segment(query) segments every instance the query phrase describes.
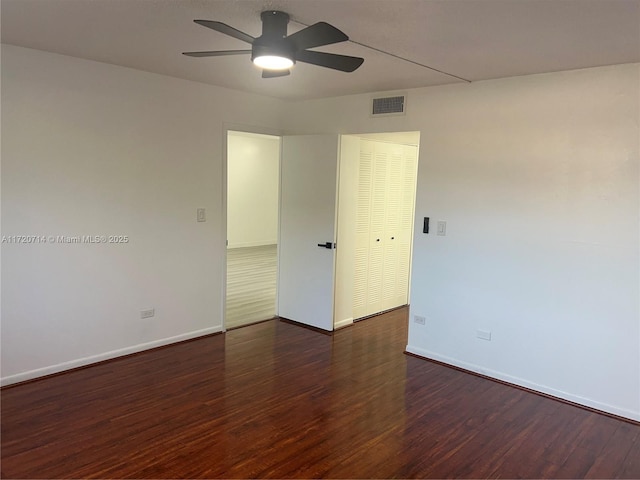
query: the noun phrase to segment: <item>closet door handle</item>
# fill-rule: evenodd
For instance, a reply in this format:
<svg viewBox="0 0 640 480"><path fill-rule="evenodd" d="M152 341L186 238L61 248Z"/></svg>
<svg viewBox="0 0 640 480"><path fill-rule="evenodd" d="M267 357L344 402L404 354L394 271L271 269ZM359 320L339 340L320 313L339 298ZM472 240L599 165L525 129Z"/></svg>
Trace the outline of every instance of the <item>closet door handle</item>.
<svg viewBox="0 0 640 480"><path fill-rule="evenodd" d="M395 238L396 237L391 237L391 240L394 240Z"/></svg>
<svg viewBox="0 0 640 480"><path fill-rule="evenodd" d="M377 240L376 238L376 242L379 242L380 241L379 237Z"/></svg>
<svg viewBox="0 0 640 480"><path fill-rule="evenodd" d="M334 244L331 242L324 242L326 243L321 243L317 244L319 248L320 247L323 247L327 249L332 249L334 248Z"/></svg>

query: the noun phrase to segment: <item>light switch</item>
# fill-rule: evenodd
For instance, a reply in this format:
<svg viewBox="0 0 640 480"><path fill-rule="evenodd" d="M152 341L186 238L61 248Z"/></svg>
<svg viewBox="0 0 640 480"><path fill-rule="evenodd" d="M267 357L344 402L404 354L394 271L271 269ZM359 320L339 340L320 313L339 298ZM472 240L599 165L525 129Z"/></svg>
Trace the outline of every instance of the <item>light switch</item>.
<svg viewBox="0 0 640 480"><path fill-rule="evenodd" d="M477 338L489 341L491 341L491 331L482 330L478 329L480 330L477 330L476 335Z"/></svg>
<svg viewBox="0 0 640 480"><path fill-rule="evenodd" d="M198 208L197 211L197 221L200 222L205 222L206 220L206 213L204 208Z"/></svg>
<svg viewBox="0 0 640 480"><path fill-rule="evenodd" d="M446 222L444 221L438 221L437 224L437 235L444 236L446 235Z"/></svg>

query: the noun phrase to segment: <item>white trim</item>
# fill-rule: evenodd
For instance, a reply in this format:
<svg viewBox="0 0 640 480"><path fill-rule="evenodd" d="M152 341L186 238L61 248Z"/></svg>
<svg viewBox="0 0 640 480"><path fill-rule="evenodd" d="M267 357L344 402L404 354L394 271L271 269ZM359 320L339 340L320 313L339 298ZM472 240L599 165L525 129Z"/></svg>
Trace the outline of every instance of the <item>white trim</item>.
<svg viewBox="0 0 640 480"><path fill-rule="evenodd" d="M219 333L223 331L222 326L216 326L154 341L136 345L95 355L53 365L8 376L0 379L0 385L4 386L37 378L49 375L115 358L179 342L196 338L215 333Z"/></svg>
<svg viewBox="0 0 640 480"><path fill-rule="evenodd" d="M335 322L334 325L334 330L348 326L354 323L354 319L351 317Z"/></svg>
<svg viewBox="0 0 640 480"><path fill-rule="evenodd" d="M484 368L477 365L455 359L413 346L407 344L406 352L425 358L434 360L458 367L512 384L530 389L592 408L636 421L640 421L640 412L625 409L599 402L583 397L532 382L500 372Z"/></svg>
<svg viewBox="0 0 640 480"><path fill-rule="evenodd" d="M238 248L243 248L252 247L277 245L277 240L263 240L265 241L253 242L241 242L234 244L230 244L226 247L229 249Z"/></svg>

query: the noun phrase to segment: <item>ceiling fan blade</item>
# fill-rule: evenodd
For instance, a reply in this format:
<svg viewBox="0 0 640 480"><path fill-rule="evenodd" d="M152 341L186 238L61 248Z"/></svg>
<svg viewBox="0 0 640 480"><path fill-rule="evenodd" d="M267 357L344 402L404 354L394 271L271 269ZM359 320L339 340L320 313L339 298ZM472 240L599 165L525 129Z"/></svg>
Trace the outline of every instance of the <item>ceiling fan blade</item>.
<svg viewBox="0 0 640 480"><path fill-rule="evenodd" d="M290 70L263 70L262 73L262 78L274 78L286 76L290 74Z"/></svg>
<svg viewBox="0 0 640 480"><path fill-rule="evenodd" d="M198 24L235 38L241 40L250 44L252 44L255 38L247 34L232 27L221 22L205 20L194 20L194 22Z"/></svg>
<svg viewBox="0 0 640 480"><path fill-rule="evenodd" d="M296 53L296 60L307 63L329 68L345 72L352 72L361 66L364 61L363 58L335 54L323 52L305 50Z"/></svg>
<svg viewBox="0 0 640 480"><path fill-rule="evenodd" d="M229 55L250 54L252 50L228 50L226 51L210 51L188 52L183 52L183 55L194 57L204 57L225 56Z"/></svg>
<svg viewBox="0 0 640 480"><path fill-rule="evenodd" d="M325 22L319 22L287 37L287 41L292 43L296 50L300 51L310 48L327 45L340 42L346 41L350 38L337 28Z"/></svg>

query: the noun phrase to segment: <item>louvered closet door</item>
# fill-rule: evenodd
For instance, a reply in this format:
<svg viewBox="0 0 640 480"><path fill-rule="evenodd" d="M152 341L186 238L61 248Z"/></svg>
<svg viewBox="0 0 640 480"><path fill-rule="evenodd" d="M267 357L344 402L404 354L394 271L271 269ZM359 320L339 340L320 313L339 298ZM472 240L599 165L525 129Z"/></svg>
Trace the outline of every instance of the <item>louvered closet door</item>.
<svg viewBox="0 0 640 480"><path fill-rule="evenodd" d="M409 278L417 159L417 148L413 147L366 140L362 140L359 165L356 235L354 301L354 318L360 318L408 303Z"/></svg>
<svg viewBox="0 0 640 480"><path fill-rule="evenodd" d="M374 162L372 142L361 141L358 171L358 185L356 213L356 227L354 285L353 312L353 318L360 318L367 315L368 295L370 235L371 205L371 197Z"/></svg>
<svg viewBox="0 0 640 480"><path fill-rule="evenodd" d="M377 147L387 152L386 188L384 193L385 211L385 220L383 240L384 244L384 262L382 283L383 301L380 311L389 309L403 304L398 302L398 282L403 283L398 274L399 246L399 231L401 214L403 145L381 144Z"/></svg>
<svg viewBox="0 0 640 480"><path fill-rule="evenodd" d="M379 152L376 148L376 142L362 140L361 145L360 158L358 170L358 198L356 218L356 235L354 289L354 307L353 318L360 318L382 310L383 306L383 291L385 204L384 198L386 185L387 158L385 152Z"/></svg>
<svg viewBox="0 0 640 480"><path fill-rule="evenodd" d="M384 268L384 259L386 243L385 239L386 233L386 181L388 165L388 152L375 147L374 152L374 164L371 193L371 209L369 239L369 264L367 306L367 315L384 310L384 284L383 280ZM378 146L374 142L374 147Z"/></svg>

